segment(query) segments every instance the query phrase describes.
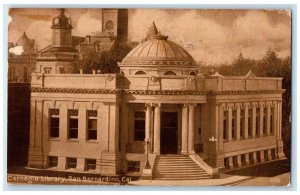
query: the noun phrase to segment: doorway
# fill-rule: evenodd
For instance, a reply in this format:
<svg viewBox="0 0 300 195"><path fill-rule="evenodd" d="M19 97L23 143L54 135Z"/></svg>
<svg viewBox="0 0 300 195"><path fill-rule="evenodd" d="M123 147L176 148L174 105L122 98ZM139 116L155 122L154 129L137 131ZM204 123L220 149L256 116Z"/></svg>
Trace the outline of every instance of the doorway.
<svg viewBox="0 0 300 195"><path fill-rule="evenodd" d="M161 139L160 144L161 154L175 154L177 153L177 149L178 125L178 112L162 112L161 115Z"/></svg>

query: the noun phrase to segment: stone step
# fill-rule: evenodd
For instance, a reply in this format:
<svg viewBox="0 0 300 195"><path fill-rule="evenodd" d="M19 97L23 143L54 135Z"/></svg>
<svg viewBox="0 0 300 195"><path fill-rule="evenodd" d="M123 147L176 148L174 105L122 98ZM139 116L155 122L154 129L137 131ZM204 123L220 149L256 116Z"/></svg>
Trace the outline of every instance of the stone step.
<svg viewBox="0 0 300 195"><path fill-rule="evenodd" d="M206 179L210 178L210 176L194 162L189 156L175 155L166 155L164 156L160 156L155 167L155 177L156 179L167 180L187 180L202 179Z"/></svg>
<svg viewBox="0 0 300 195"><path fill-rule="evenodd" d="M163 175L157 175L156 178L159 179L183 179L181 180L188 179L207 179L211 177L208 175L169 175L165 174Z"/></svg>
<svg viewBox="0 0 300 195"><path fill-rule="evenodd" d="M159 164L158 166L157 164L157 167L166 168L164 167L169 168L167 167L173 168L177 168L192 167L199 168L198 165L192 164L171 164L163 165Z"/></svg>
<svg viewBox="0 0 300 195"><path fill-rule="evenodd" d="M180 175L207 175L207 173L205 172L173 172L163 171L158 173L159 174L165 174Z"/></svg>
<svg viewBox="0 0 300 195"><path fill-rule="evenodd" d="M190 177L186 178L178 177L162 177L158 178L155 179L159 180L195 180L206 179L210 179L210 177Z"/></svg>

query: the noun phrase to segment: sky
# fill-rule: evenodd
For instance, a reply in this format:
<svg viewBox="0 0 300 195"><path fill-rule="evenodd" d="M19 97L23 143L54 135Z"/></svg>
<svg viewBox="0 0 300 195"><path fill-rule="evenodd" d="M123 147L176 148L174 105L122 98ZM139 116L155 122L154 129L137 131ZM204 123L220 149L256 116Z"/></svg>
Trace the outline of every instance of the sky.
<svg viewBox="0 0 300 195"><path fill-rule="evenodd" d="M245 58L260 59L270 47L281 57L291 56L291 14L289 10L206 10L160 9L128 9L128 37L129 41L141 41L154 20L158 29L163 34L169 36L170 40L180 45L188 51L196 60L208 65L213 65L223 63L231 63L241 52ZM52 32L50 28L52 20L55 16L59 15L59 9L11 9L9 13L11 18L8 29L9 33L8 41L15 43L25 30L29 38L35 39L40 50L51 43ZM72 36L85 36L93 32L101 30L101 20L102 14L101 9L66 9L65 13L67 17L71 17L73 27Z"/></svg>

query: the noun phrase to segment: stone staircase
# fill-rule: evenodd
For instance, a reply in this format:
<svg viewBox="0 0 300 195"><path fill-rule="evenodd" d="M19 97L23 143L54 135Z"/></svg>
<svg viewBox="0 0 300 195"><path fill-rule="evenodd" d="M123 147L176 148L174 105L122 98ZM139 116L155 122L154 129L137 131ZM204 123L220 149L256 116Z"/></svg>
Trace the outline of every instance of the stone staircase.
<svg viewBox="0 0 300 195"><path fill-rule="evenodd" d="M183 155L162 155L157 158L156 164L154 168L154 178L160 180L187 180L206 179L211 178L211 176L209 175L192 160L189 156Z"/></svg>

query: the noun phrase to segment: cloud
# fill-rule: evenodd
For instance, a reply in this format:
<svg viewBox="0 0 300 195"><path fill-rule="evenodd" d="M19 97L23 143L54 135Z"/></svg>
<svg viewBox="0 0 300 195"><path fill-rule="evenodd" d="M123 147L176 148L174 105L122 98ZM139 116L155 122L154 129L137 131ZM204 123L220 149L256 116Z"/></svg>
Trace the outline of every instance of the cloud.
<svg viewBox="0 0 300 195"><path fill-rule="evenodd" d="M11 53L17 55L21 55L22 54L24 50L23 50L22 46L17 46L9 49L9 53Z"/></svg>
<svg viewBox="0 0 300 195"><path fill-rule="evenodd" d="M101 30L102 23L100 19L101 18L96 18L89 12L85 12L87 13L82 14L80 18L72 25L76 26L73 30L73 35L78 36L85 36L90 34L93 32Z"/></svg>
<svg viewBox="0 0 300 195"><path fill-rule="evenodd" d="M258 59L263 56L269 47L274 49L280 57L290 56L291 36L290 12L273 10L269 11L265 10L191 10L159 9L128 9L128 39L131 41L141 41L150 26L154 20L159 30L163 34L168 35L170 40L182 46L193 56L196 61L201 61L207 64L213 64L226 62L230 62L236 58L241 51L245 57ZM35 39L40 49L51 43L52 33L50 28L52 19L60 13L57 9L43 9L39 10L35 9L27 10L18 9L12 11L12 21L9 26L9 41L16 42L25 30L28 36ZM85 36L101 29L101 9L66 9L66 13L67 17L71 17L73 28L72 33L76 36ZM33 19L33 11L36 16L51 16L49 20L41 19Z"/></svg>
<svg viewBox="0 0 300 195"><path fill-rule="evenodd" d="M290 26L284 23L270 24L270 13L266 11L239 11L235 16L235 11L222 11L224 15L223 23L220 22L220 16L214 18L215 11L205 10L194 10L184 11L181 15L171 14L168 10L158 9L147 10L139 9L129 16L129 39L136 41L141 40L147 30L147 28L154 20L159 30L164 34L168 35L169 39L184 47L197 61L202 61L208 64L213 64L226 62L230 62L236 58L241 51L245 57L254 58L260 58L270 46L277 51L280 57L284 57L290 55Z"/></svg>
<svg viewBox="0 0 300 195"><path fill-rule="evenodd" d="M12 17L10 16L8 16L8 25L11 23L12 19Z"/></svg>

